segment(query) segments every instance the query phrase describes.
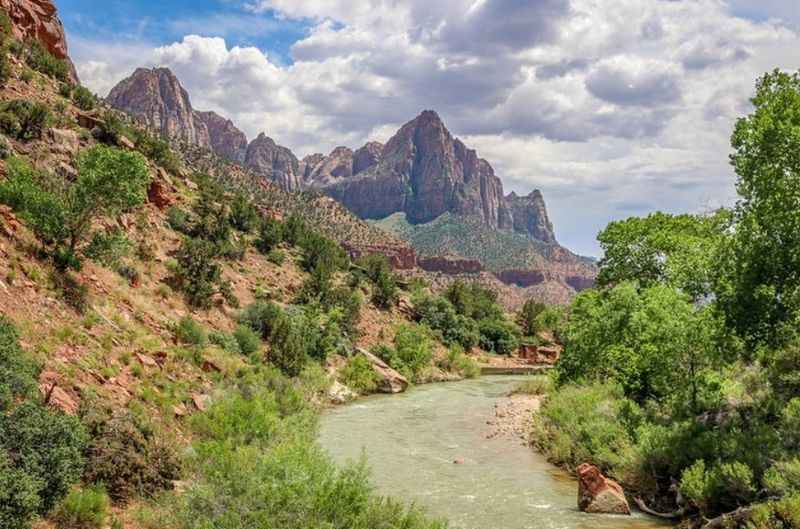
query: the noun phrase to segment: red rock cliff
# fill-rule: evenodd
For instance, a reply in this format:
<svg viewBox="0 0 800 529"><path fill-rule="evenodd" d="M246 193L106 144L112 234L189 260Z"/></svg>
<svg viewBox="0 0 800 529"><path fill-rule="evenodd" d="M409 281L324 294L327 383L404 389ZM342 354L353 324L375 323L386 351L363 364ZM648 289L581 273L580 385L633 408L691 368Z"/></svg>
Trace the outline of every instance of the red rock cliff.
<svg viewBox="0 0 800 529"><path fill-rule="evenodd" d="M63 25L58 15L56 5L48 0L0 0L0 7L7 12L12 22L12 29L15 36L21 40L35 39L41 42L50 53L57 58L66 61L69 65L73 81L78 82L78 77L74 66L69 57L66 37Z"/></svg>

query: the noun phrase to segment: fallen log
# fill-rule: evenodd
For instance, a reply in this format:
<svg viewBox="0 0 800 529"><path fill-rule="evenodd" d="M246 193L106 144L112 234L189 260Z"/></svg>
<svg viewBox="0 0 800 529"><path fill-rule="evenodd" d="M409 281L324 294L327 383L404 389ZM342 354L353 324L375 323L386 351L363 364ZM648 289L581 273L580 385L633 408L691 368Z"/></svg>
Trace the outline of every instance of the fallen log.
<svg viewBox="0 0 800 529"><path fill-rule="evenodd" d="M684 516L686 512L686 508L680 508L675 511L666 513L662 513L649 508L641 498L633 498L638 507L641 511L653 516L666 519L676 519L680 518Z"/></svg>

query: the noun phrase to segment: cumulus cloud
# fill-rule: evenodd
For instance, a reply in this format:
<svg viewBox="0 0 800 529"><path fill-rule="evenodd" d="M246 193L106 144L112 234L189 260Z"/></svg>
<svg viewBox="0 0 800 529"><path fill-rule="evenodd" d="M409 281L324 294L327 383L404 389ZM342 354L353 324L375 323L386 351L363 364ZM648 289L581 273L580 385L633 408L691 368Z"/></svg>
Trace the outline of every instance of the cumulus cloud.
<svg viewBox="0 0 800 529"><path fill-rule="evenodd" d="M755 0L695 0L684 2L656 0L439 0L248 0L245 7L253 13L271 12L291 24L301 21L312 28L292 46L290 65L254 47L231 47L223 38L206 36L191 21L181 22L196 33L164 45L72 42L82 79L101 94L139 65L163 65L172 68L188 88L196 108L227 114L251 137L263 131L302 155L315 151L328 152L337 145L358 146L368 140L385 141L396 128L425 108L435 108L455 134L462 136L493 164L509 190L525 193L536 187L545 192L560 239L581 252L595 253L594 235L610 220L657 207L674 211L690 211L733 198L733 177L727 163L728 140L734 119L746 111L756 76L775 67L793 68L798 35L784 2L767 0L761 17L746 19L740 15L759 9ZM230 19L233 28L243 20Z"/></svg>

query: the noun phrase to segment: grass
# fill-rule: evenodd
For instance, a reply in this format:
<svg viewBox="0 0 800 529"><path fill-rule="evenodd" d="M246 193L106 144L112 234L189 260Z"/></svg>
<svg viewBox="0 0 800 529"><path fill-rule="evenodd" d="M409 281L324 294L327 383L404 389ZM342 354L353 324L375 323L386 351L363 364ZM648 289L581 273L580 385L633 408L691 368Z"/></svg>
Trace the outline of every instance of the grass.
<svg viewBox="0 0 800 529"><path fill-rule="evenodd" d="M527 379L516 384L514 388L512 389L511 394L541 395L545 395L552 392L554 388L554 384L552 378L546 375L535 375Z"/></svg>

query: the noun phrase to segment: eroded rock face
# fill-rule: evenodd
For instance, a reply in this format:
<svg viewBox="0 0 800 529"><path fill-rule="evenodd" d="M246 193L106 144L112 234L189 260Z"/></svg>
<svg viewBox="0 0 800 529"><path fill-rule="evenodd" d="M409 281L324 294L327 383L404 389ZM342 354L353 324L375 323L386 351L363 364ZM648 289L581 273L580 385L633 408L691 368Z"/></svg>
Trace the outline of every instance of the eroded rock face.
<svg viewBox="0 0 800 529"><path fill-rule="evenodd" d="M525 197L519 197L514 192L506 197L506 203L509 209L514 231L530 234L535 239L548 243L556 243L553 226L548 216L543 196L539 190L535 190Z"/></svg>
<svg viewBox="0 0 800 529"><path fill-rule="evenodd" d="M66 61L70 68L71 77L74 82L78 82L78 77L68 53L68 49L64 27L58 15L56 5L51 0L0 0L0 7L7 12L11 20L13 34L20 40L36 39L56 58Z"/></svg>
<svg viewBox="0 0 800 529"><path fill-rule="evenodd" d="M310 172L308 179L310 185L317 186L321 186L328 185L349 177L353 176L353 152L350 148L340 146L336 148L326 157L319 158L315 157L314 160L318 160Z"/></svg>
<svg viewBox="0 0 800 529"><path fill-rule="evenodd" d="M385 256L394 270L409 270L414 269L417 265L417 257L415 251L411 248L407 246L354 244L346 242L343 246L353 260L370 255L377 254Z"/></svg>
<svg viewBox="0 0 800 529"><path fill-rule="evenodd" d="M380 161L384 147L382 143L376 142L369 142L355 152L353 156L353 174L358 174L376 165Z"/></svg>
<svg viewBox="0 0 800 529"><path fill-rule="evenodd" d="M246 135L234 125L232 121L212 111L207 112L194 112L198 119L204 124L207 129L211 149L217 154L230 160L241 163L244 162L248 144Z"/></svg>
<svg viewBox="0 0 800 529"><path fill-rule="evenodd" d="M164 136L177 139L193 145L210 148L211 143L207 126L194 112L188 94L174 74L167 68L138 68L133 74L116 85L108 95L107 100L112 106L138 117L149 127L159 132Z"/></svg>
<svg viewBox="0 0 800 529"><path fill-rule="evenodd" d="M246 166L289 191L299 190L301 185L299 176L300 168L300 162L290 149L277 144L263 133L250 143L247 149L244 162Z"/></svg>
<svg viewBox="0 0 800 529"><path fill-rule="evenodd" d="M622 488L618 483L604 476L596 466L584 463L576 469L579 481L578 500L578 506L581 511L589 513L612 514L630 514L630 508Z"/></svg>
<svg viewBox="0 0 800 529"><path fill-rule="evenodd" d="M428 272L437 272L450 275L475 274L482 272L484 268L482 264L476 260L445 256L443 257L419 257L418 264L420 268Z"/></svg>
<svg viewBox="0 0 800 529"><path fill-rule="evenodd" d="M523 288L526 288L543 283L547 278L543 272L538 270L505 270L496 274L498 278L504 283L510 285L516 285Z"/></svg>

